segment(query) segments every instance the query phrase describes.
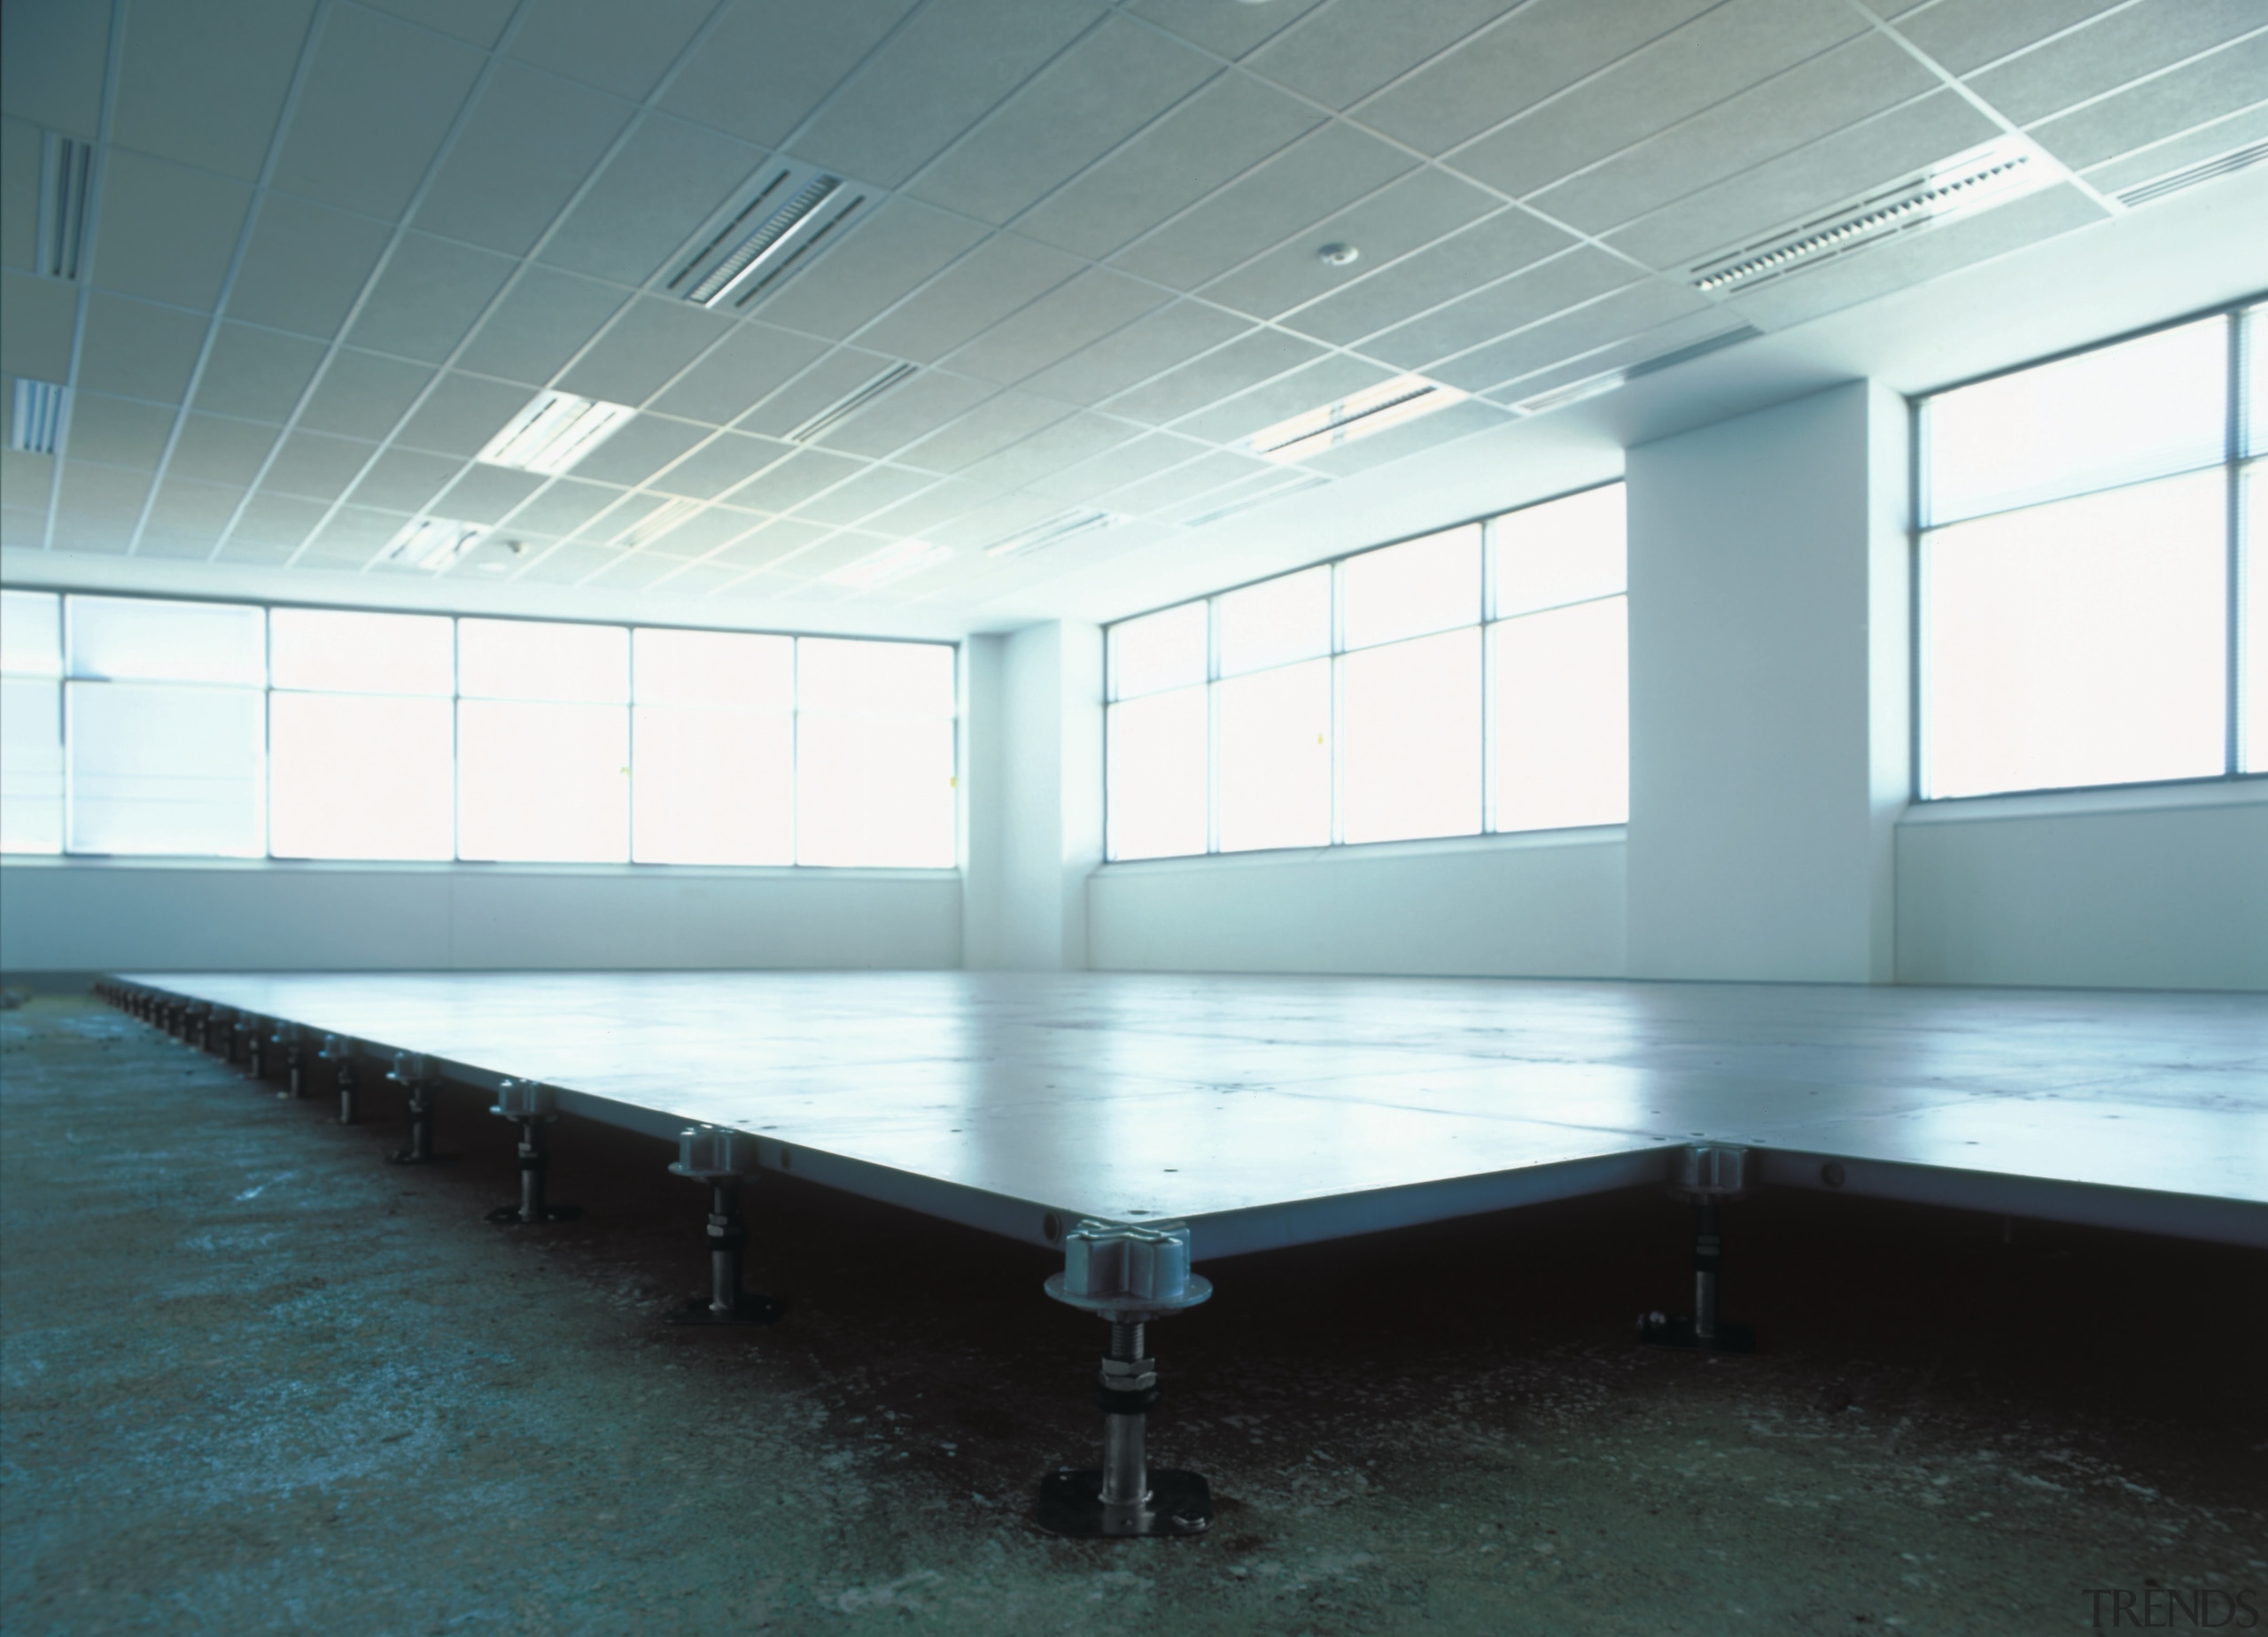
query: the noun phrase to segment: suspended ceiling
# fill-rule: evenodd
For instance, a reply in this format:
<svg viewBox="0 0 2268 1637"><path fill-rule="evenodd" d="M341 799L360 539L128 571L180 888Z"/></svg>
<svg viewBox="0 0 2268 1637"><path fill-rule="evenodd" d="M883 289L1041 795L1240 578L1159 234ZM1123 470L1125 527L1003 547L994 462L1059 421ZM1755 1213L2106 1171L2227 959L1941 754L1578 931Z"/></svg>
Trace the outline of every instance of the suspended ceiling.
<svg viewBox="0 0 2268 1637"><path fill-rule="evenodd" d="M976 630L1056 613L1100 617L1611 471L1634 435L1846 376L1993 363L2039 325L2042 275L2157 283L2213 299L2261 279L2259 170L2238 168L2268 137L2268 18L2256 0L1953 0L1867 7L1845 0L214 0L193 8L13 0L4 12L4 373L70 387L58 454L8 453L0 537L10 578L303 598L610 613L824 628ZM1705 292L1697 268L1990 142L2023 138L2046 184L2005 204L1785 275ZM666 287L690 254L788 164L836 175L862 206L746 306L698 307ZM1472 396L1394 431L1286 465L1236 446L1264 426L1411 371ZM638 415L568 474L547 478L473 457L543 387L636 407ZM97 189L78 278L37 267L43 134L93 144ZM440 575L383 561L384 546L419 515L488 524L484 542ZM991 553L1020 531L1091 508L1125 520L1034 552ZM916 573L862 588L843 571L908 540L936 547ZM788 435L897 364L901 380L813 437Z"/></svg>

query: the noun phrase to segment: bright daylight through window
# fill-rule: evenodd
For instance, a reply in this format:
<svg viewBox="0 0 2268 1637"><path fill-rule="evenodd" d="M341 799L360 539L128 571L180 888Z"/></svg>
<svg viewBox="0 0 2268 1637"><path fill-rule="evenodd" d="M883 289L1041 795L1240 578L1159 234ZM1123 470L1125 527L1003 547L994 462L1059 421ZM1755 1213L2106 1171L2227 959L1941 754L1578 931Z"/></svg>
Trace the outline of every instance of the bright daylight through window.
<svg viewBox="0 0 2268 1637"><path fill-rule="evenodd" d="M1115 860L1619 823L1627 818L1628 779L1623 488L1619 483L1293 573L1118 624L1109 630L1110 700L1107 738L1108 856Z"/></svg>
<svg viewBox="0 0 2268 1637"><path fill-rule="evenodd" d="M1920 562L1921 795L1930 798L2268 772L2268 578L2255 551L2268 422L2260 353L2263 307L2194 321L1934 395L1922 404L1922 547Z"/></svg>
<svg viewBox="0 0 2268 1637"><path fill-rule="evenodd" d="M12 852L329 859L952 867L957 858L955 648L936 644L117 598L10 590L0 595L0 849Z"/></svg>

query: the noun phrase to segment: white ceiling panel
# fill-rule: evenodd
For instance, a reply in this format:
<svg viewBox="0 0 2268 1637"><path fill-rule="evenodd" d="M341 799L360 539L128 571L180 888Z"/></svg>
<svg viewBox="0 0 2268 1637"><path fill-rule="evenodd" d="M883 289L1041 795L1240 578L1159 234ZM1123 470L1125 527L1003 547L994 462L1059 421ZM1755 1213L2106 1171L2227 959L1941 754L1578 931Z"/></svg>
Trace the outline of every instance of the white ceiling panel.
<svg viewBox="0 0 2268 1637"><path fill-rule="evenodd" d="M74 395L71 406L67 453L75 459L155 470L175 419L175 411L166 407L82 391Z"/></svg>
<svg viewBox="0 0 2268 1637"><path fill-rule="evenodd" d="M749 186L751 171L765 158L762 149L665 116L648 114L542 250L544 260L623 284L640 285L664 268L699 226Z"/></svg>
<svg viewBox="0 0 2268 1637"><path fill-rule="evenodd" d="M1723 4L1608 67L1595 79L1530 111L1449 156L1449 162L1466 175L1516 197L1527 195L1866 30L1866 21L1856 11L1809 0L1728 0Z"/></svg>
<svg viewBox="0 0 2268 1637"><path fill-rule="evenodd" d="M586 582L609 590L640 591L685 566L685 559L643 549L638 552L618 555Z"/></svg>
<svg viewBox="0 0 2268 1637"><path fill-rule="evenodd" d="M338 5L329 12L315 63L299 97L275 175L275 185L336 206L388 220L399 219L473 83L483 60L479 52L440 35L357 7Z"/></svg>
<svg viewBox="0 0 2268 1637"><path fill-rule="evenodd" d="M375 267L389 235L383 224L315 205L295 196L270 191L262 198L244 264L229 292L227 312L233 318L326 339L334 337Z"/></svg>
<svg viewBox="0 0 2268 1637"><path fill-rule="evenodd" d="M1101 259L1316 127L1323 116L1280 91L1241 74L1224 74L1018 220L1018 231L1077 254Z"/></svg>
<svg viewBox="0 0 2268 1637"><path fill-rule="evenodd" d="M298 423L301 428L353 438L378 438L388 437L435 372L429 366L343 347L332 356Z"/></svg>
<svg viewBox="0 0 2268 1637"><path fill-rule="evenodd" d="M66 283L11 271L0 275L0 369L10 375L60 382L67 379L77 304L76 288ZM116 299L97 296L97 301L110 306Z"/></svg>
<svg viewBox="0 0 2268 1637"><path fill-rule="evenodd" d="M1332 0L1252 53L1247 66L1264 76L1332 107L1344 109L1513 7L1518 0L1430 0L1422 6L1381 6L1370 0Z"/></svg>
<svg viewBox="0 0 2268 1637"><path fill-rule="evenodd" d="M1627 285L1645 275L1627 263L1590 246L1580 244L1576 249L1364 342L1364 351L1407 369L1419 369Z"/></svg>
<svg viewBox="0 0 2268 1637"><path fill-rule="evenodd" d="M1486 393L1492 401L1517 407L1524 401L1580 383L1592 382L1605 374L1673 356L1705 343L1731 346L1750 337L1750 327L1736 315L1710 305L1640 332L1618 334L1610 343L1499 383ZM1625 296L1617 296L1601 306L1619 305Z"/></svg>
<svg viewBox="0 0 2268 1637"><path fill-rule="evenodd" d="M1112 414L1160 426L1180 418L1222 399L1310 361L1321 354L1322 349L1303 338L1276 330L1258 330L1107 401L1105 407Z"/></svg>
<svg viewBox="0 0 2268 1637"><path fill-rule="evenodd" d="M674 503L657 494L617 490L615 501L571 531L579 541L595 544L633 544L666 526L669 517L664 511L673 512ZM546 489L528 503L532 506L551 491Z"/></svg>
<svg viewBox="0 0 2268 1637"><path fill-rule="evenodd" d="M287 564L297 553L299 542L296 540L269 540L246 535L240 531L225 540L213 555L212 560L217 562L260 567L280 567Z"/></svg>
<svg viewBox="0 0 2268 1637"><path fill-rule="evenodd" d="M488 524L499 523L524 501L546 481L540 474L476 462L465 467L458 479L437 498L434 508L441 515L463 521Z"/></svg>
<svg viewBox="0 0 2268 1637"><path fill-rule="evenodd" d="M1290 488L1311 486L1324 480L1295 469L1271 466L1246 478L1175 506L1161 508L1152 520L1152 528L1162 524L1192 528L1216 520L1224 509L1244 508Z"/></svg>
<svg viewBox="0 0 2268 1637"><path fill-rule="evenodd" d="M1871 34L1815 58L1627 150L1597 167L1535 196L1537 207L1586 231L1601 234L1687 194L1938 88L1938 79L1890 40Z"/></svg>
<svg viewBox="0 0 2268 1637"><path fill-rule="evenodd" d="M414 514L426 510L438 495L465 469L462 459L392 447L380 455L347 497L354 505Z"/></svg>
<svg viewBox="0 0 2268 1637"><path fill-rule="evenodd" d="M365 0L377 8L426 28L437 30L485 49L495 46L514 11L517 0Z"/></svg>
<svg viewBox="0 0 2268 1637"><path fill-rule="evenodd" d="M309 568L361 568L411 519L407 514L377 510L355 506L340 507L312 538L297 561L297 566Z"/></svg>
<svg viewBox="0 0 2268 1637"><path fill-rule="evenodd" d="M1075 403L1091 405L1244 332L1251 327L1236 316L1200 302L1180 299L1091 344L1027 381L1032 390Z"/></svg>
<svg viewBox="0 0 2268 1637"><path fill-rule="evenodd" d="M35 262L37 228L41 136L37 128L14 117L0 116L0 265L29 270Z"/></svg>
<svg viewBox="0 0 2268 1637"><path fill-rule="evenodd" d="M244 485L201 481L175 472L170 472L158 487L137 551L142 555L153 555L154 536L170 536L182 555L207 556L245 496Z"/></svg>
<svg viewBox="0 0 2268 1637"><path fill-rule="evenodd" d="M289 433L283 441L261 485L263 489L327 503L341 495L377 451L377 444L300 430Z"/></svg>
<svg viewBox="0 0 2268 1637"><path fill-rule="evenodd" d="M508 522L512 530L561 538L577 531L627 493L613 486L561 477L544 487L509 516Z"/></svg>
<svg viewBox="0 0 2268 1637"><path fill-rule="evenodd" d="M1351 476L1511 422L1514 417L1508 412L1473 398L1421 418L1339 446L1301 462L1301 467L1336 477Z"/></svg>
<svg viewBox="0 0 2268 1637"><path fill-rule="evenodd" d="M222 560L241 560L242 550L283 548L286 553L300 545L321 523L330 509L326 502L263 490L250 496L221 554Z"/></svg>
<svg viewBox="0 0 2268 1637"><path fill-rule="evenodd" d="M862 527L885 539L918 537L937 524L967 513L997 497L997 490L963 478L950 478L936 484L907 500L864 520Z"/></svg>
<svg viewBox="0 0 2268 1637"><path fill-rule="evenodd" d="M419 228L514 255L525 254L592 170L633 113L633 105L582 85L507 60L491 76L417 213Z"/></svg>
<svg viewBox="0 0 2268 1637"><path fill-rule="evenodd" d="M21 0L0 9L0 98L12 114L42 126L89 140L97 134L109 31L109 9L74 0Z"/></svg>
<svg viewBox="0 0 2268 1637"><path fill-rule="evenodd" d="M778 289L758 303L759 315L766 321L819 336L844 339L983 237L982 227L904 198L882 202L851 229L849 237L802 267Z"/></svg>
<svg viewBox="0 0 2268 1637"><path fill-rule="evenodd" d="M880 353L839 346L801 373L784 379L780 372L745 379L742 386L770 393L737 422L738 430L780 439L872 382L892 367L895 361ZM891 391L903 391L908 381Z"/></svg>
<svg viewBox="0 0 2268 1637"><path fill-rule="evenodd" d="M1029 301L1063 283L1085 265L1075 257L1004 231L979 245L900 306L858 333L859 345L915 361L932 362Z"/></svg>
<svg viewBox="0 0 2268 1637"><path fill-rule="evenodd" d="M770 438L748 436L739 432L723 432L648 482L652 488L671 495L706 500L714 499L794 453L793 446Z"/></svg>
<svg viewBox="0 0 2268 1637"><path fill-rule="evenodd" d="M1240 57L1285 28L1314 8L1319 0L1262 0L1262 4L1221 4L1216 0L1138 0L1130 9L1139 16L1177 34L1208 50L1230 58Z"/></svg>
<svg viewBox="0 0 2268 1637"><path fill-rule="evenodd" d="M1427 152L1439 154L1594 73L1710 8L1714 0L1620 0L1604 7L1591 0L1538 0L1472 38L1464 48L1393 85L1358 111L1364 123Z"/></svg>
<svg viewBox="0 0 2268 1637"><path fill-rule="evenodd" d="M1468 392L1481 392L1611 345L1618 339L1690 314L1709 312L1712 303L1686 285L1666 278L1649 278L1582 306L1558 314L1428 369L1430 376ZM1736 321L1720 317L1715 327L1729 330Z"/></svg>
<svg viewBox="0 0 2268 1637"><path fill-rule="evenodd" d="M195 407L207 412L281 423L289 420L323 357L322 345L309 339L223 320L197 390Z"/></svg>
<svg viewBox="0 0 2268 1637"><path fill-rule="evenodd" d="M76 384L81 389L168 403L182 401L207 326L198 315L97 291L91 295Z"/></svg>
<svg viewBox="0 0 2268 1637"><path fill-rule="evenodd" d="M880 457L888 455L940 427L996 392L992 384L935 369L920 371L843 421L827 429L815 442L827 448L850 454Z"/></svg>
<svg viewBox="0 0 2268 1637"><path fill-rule="evenodd" d="M1333 403L1363 388L1390 378L1390 372L1374 363L1342 354L1333 354L1188 417L1177 424L1178 432L1226 445L1291 416Z"/></svg>
<svg viewBox="0 0 2268 1637"><path fill-rule="evenodd" d="M2029 124L2268 24L2258 0L2137 0L2134 4L2121 8L1971 78L1971 83L1995 108L2019 124Z"/></svg>
<svg viewBox="0 0 2268 1637"><path fill-rule="evenodd" d="M737 326L722 343L663 393L653 405L657 412L716 425L730 424L819 359L828 348L824 342L766 325L745 322Z"/></svg>
<svg viewBox="0 0 2268 1637"><path fill-rule="evenodd" d="M703 597L719 591L741 577L742 571L736 567L720 562L697 562L682 566L670 579L664 590L672 596Z"/></svg>
<svg viewBox="0 0 2268 1637"><path fill-rule="evenodd" d="M529 393L521 386L445 371L399 433L397 441L410 447L469 458L478 454L529 400Z"/></svg>
<svg viewBox="0 0 2268 1637"><path fill-rule="evenodd" d="M897 468L874 466L801 504L796 510L796 516L819 524L843 525L853 524L905 500L938 481L932 475Z"/></svg>
<svg viewBox="0 0 2268 1637"><path fill-rule="evenodd" d="M575 465L576 475L584 478L629 486L641 484L663 467L677 460L709 434L706 428L649 414L636 415Z"/></svg>
<svg viewBox="0 0 2268 1637"><path fill-rule="evenodd" d="M1216 452L1184 465L1104 494L1100 503L1108 509L1131 516L1146 516L1195 499L1270 469L1268 462L1225 452Z"/></svg>
<svg viewBox="0 0 2268 1637"><path fill-rule="evenodd" d="M276 443L281 426L193 413L186 417L168 465L169 473L182 477L242 487L251 484Z"/></svg>
<svg viewBox="0 0 2268 1637"><path fill-rule="evenodd" d="M1208 446L1172 433L1154 432L1132 439L1028 486L1035 493L1061 500L1081 501L1208 453Z"/></svg>
<svg viewBox="0 0 2268 1637"><path fill-rule="evenodd" d="M1107 17L1101 26L1064 51L975 130L926 167L907 189L912 196L999 225L1116 145L1217 72L1217 66L1175 38L1120 18Z"/></svg>
<svg viewBox="0 0 2268 1637"><path fill-rule="evenodd" d="M1138 275L1189 291L1307 228L1411 169L1418 162L1403 151L1345 124L1335 122L1324 126L1192 209L1117 254L1114 264ZM1310 254L1325 242L1310 233L1302 241Z"/></svg>
<svg viewBox="0 0 2268 1637"><path fill-rule="evenodd" d="M346 338L357 346L435 363L445 361L509 277L516 263L503 255L422 233L404 233Z"/></svg>
<svg viewBox="0 0 2268 1637"><path fill-rule="evenodd" d="M989 399L936 432L898 453L899 461L927 470L954 473L1069 415L1071 407L1060 401L1017 389L1009 389Z"/></svg>
<svg viewBox="0 0 2268 1637"><path fill-rule="evenodd" d="M660 100L664 110L742 137L764 148L776 147L912 7L915 0L831 0L824 5L788 6L769 0L734 0L731 9Z"/></svg>
<svg viewBox="0 0 2268 1637"><path fill-rule="evenodd" d="M721 338L732 326L731 319L679 300L645 296L633 301L584 353L559 380L563 389L593 399L633 405L642 404L709 346Z"/></svg>
<svg viewBox="0 0 2268 1637"><path fill-rule="evenodd" d="M497 307L486 317L458 361L463 369L532 384L546 384L630 297L626 290L528 263Z"/></svg>
<svg viewBox="0 0 2268 1637"><path fill-rule="evenodd" d="M1899 32L1953 73L1963 75L2122 4L2129 0L1942 0L1917 6L1909 3L1884 10L1884 15L1895 18Z"/></svg>
<svg viewBox="0 0 2268 1637"><path fill-rule="evenodd" d="M2086 168L2155 141L2168 133L2242 110L2268 98L2268 30L2033 128L2032 135L2059 159L2076 168Z"/></svg>
<svg viewBox="0 0 2268 1637"><path fill-rule="evenodd" d="M2088 171L2085 180L2105 192L2118 192L2268 139L2268 102Z"/></svg>
<svg viewBox="0 0 2268 1637"><path fill-rule="evenodd" d="M314 9L311 0L210 0L192 7L142 6L135 8L125 37L114 142L249 182L257 176L266 154Z"/></svg>
<svg viewBox="0 0 2268 1637"><path fill-rule="evenodd" d="M1018 381L1155 309L1171 298L1149 285L1105 268L1091 268L1026 304L952 353L949 361L953 369L1004 384Z"/></svg>
<svg viewBox="0 0 2268 1637"><path fill-rule="evenodd" d="M252 193L245 184L126 150L113 150L104 167L94 260L94 280L105 289L206 311L216 304Z"/></svg>
<svg viewBox="0 0 2268 1637"><path fill-rule="evenodd" d="M1114 447L1138 432L1125 422L1082 411L1056 422L1028 438L969 465L962 475L970 480L997 488L1017 489Z"/></svg>
<svg viewBox="0 0 2268 1637"><path fill-rule="evenodd" d="M1289 314L1283 322L1296 329L1343 345L1389 327L1565 251L1580 242L1523 210L1511 209L1477 223L1424 250L1361 277L1333 294Z"/></svg>
<svg viewBox="0 0 2268 1637"><path fill-rule="evenodd" d="M712 561L742 570L781 562L807 549L833 531L826 525L791 519L777 519L717 552Z"/></svg>
<svg viewBox="0 0 2268 1637"><path fill-rule="evenodd" d="M537 584L575 584L621 560L622 554L607 548L577 544L563 544L547 553L521 571L516 578Z"/></svg>
<svg viewBox="0 0 2268 1637"><path fill-rule="evenodd" d="M509 44L509 54L523 61L633 100L644 99L715 7L711 0L641 0L633 8L614 0L532 0Z"/></svg>
<svg viewBox="0 0 2268 1637"><path fill-rule="evenodd" d="M774 514L787 512L814 494L866 469L866 462L833 454L807 448L797 451L762 472L751 481L728 493L727 499L736 507Z"/></svg>
<svg viewBox="0 0 2268 1637"><path fill-rule="evenodd" d="M882 46L794 141L796 153L820 166L889 187L895 186L1097 20L1098 11L1088 0L930 0Z"/></svg>

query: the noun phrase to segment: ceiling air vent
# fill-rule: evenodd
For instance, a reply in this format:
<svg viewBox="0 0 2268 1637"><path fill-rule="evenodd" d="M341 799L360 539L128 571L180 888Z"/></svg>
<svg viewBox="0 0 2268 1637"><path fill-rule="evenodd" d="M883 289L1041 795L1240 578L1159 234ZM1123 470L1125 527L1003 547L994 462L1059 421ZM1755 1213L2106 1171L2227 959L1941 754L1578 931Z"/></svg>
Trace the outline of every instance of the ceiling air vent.
<svg viewBox="0 0 2268 1637"><path fill-rule="evenodd" d="M727 215L666 285L688 300L708 307L742 306L774 283L865 202L865 196L838 176L790 165L775 169L746 204Z"/></svg>
<svg viewBox="0 0 2268 1637"><path fill-rule="evenodd" d="M1348 442L1379 432L1464 400L1469 394L1414 375L1405 375L1382 382L1339 400L1272 424L1231 446L1240 452L1283 463L1308 459Z"/></svg>
<svg viewBox="0 0 2268 1637"><path fill-rule="evenodd" d="M35 252L37 271L49 277L75 281L81 273L88 221L93 154L92 145L48 131L42 137L39 206Z"/></svg>
<svg viewBox="0 0 2268 1637"><path fill-rule="evenodd" d="M1305 479L1217 508L1184 520L1182 527L1197 529L1320 485L1329 480L1320 476L1311 476Z"/></svg>
<svg viewBox="0 0 2268 1637"><path fill-rule="evenodd" d="M992 542L983 548L987 556L998 557L1035 554L1085 534L1114 527L1126 521L1122 516L1095 508L1076 508L1066 511Z"/></svg>
<svg viewBox="0 0 2268 1637"><path fill-rule="evenodd" d="M2010 137L1996 141L1765 237L1715 255L1687 270L1691 287L1705 293L1735 293L1909 231L1980 211L2054 184L2061 174L2024 139Z"/></svg>
<svg viewBox="0 0 2268 1637"><path fill-rule="evenodd" d="M422 517L413 520L393 537L377 560L438 572L462 558L488 532L486 525L436 517Z"/></svg>
<svg viewBox="0 0 2268 1637"><path fill-rule="evenodd" d="M1516 413L1531 415L1545 413L1613 390L1633 379L1657 373L1756 337L1761 332L1752 325L1743 323L1719 334L1626 367L1606 370L1518 401L1512 406Z"/></svg>
<svg viewBox="0 0 2268 1637"><path fill-rule="evenodd" d="M915 374L917 366L900 361L816 414L787 433L787 440L799 444L811 443Z"/></svg>
<svg viewBox="0 0 2268 1637"><path fill-rule="evenodd" d="M50 455L58 452L66 391L57 384L19 377L14 383L8 447L15 451Z"/></svg>
<svg viewBox="0 0 2268 1637"><path fill-rule="evenodd" d="M2206 181L2241 170L2268 158L2268 142L2257 143L2130 189L2115 195L2121 204L2134 207Z"/></svg>

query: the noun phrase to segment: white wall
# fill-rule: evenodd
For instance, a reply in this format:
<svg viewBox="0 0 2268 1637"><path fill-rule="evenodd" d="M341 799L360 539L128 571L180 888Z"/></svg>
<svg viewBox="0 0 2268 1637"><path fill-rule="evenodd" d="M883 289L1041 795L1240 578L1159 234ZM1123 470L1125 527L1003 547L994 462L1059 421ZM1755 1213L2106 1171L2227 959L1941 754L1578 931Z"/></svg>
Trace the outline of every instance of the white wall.
<svg viewBox="0 0 2268 1637"><path fill-rule="evenodd" d="M529 866L402 866L12 860L0 868L0 969L10 971L703 967L942 967L958 965L960 952L960 883L952 873L579 869Z"/></svg>

